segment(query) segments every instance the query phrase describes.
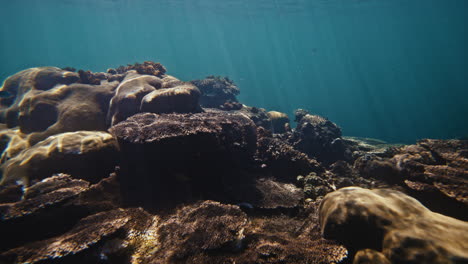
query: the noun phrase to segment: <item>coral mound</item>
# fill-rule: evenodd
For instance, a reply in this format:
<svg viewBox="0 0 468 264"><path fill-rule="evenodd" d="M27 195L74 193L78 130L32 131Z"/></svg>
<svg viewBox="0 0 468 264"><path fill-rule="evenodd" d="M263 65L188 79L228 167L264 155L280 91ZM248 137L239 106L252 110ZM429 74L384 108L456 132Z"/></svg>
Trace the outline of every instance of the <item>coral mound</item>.
<svg viewBox="0 0 468 264"><path fill-rule="evenodd" d="M468 261L468 233L463 231L468 230L468 223L430 211L415 199L400 192L387 189L369 190L357 187L347 187L326 195L320 207L320 220L322 232L325 238L337 240L345 244L349 249L356 251L368 248L382 252L385 257L393 263L460 263ZM359 253L356 258L363 258L363 253Z"/></svg>
<svg viewBox="0 0 468 264"><path fill-rule="evenodd" d="M6 162L1 166L3 173L2 184L20 181L27 186L29 182L43 179L51 176L55 173L69 173L78 178L86 179L95 182L99 180L104 175L108 174L113 171L114 167L117 163L117 154L118 148L117 141L109 133L103 132L80 131L59 134L48 138L31 147L24 150Z"/></svg>
<svg viewBox="0 0 468 264"><path fill-rule="evenodd" d="M156 114L146 113L136 115L112 127L110 131L119 141L121 148L122 159L126 161L121 167L121 175L125 192L130 192L125 196L140 202L156 204L161 203L170 203L192 199L196 197L212 198L225 195L224 190L230 183L235 184L229 179L252 158L256 147L256 133L253 121L241 115L219 111L210 111L205 113L187 114ZM141 182L146 182L145 186L141 186ZM146 153L143 157L139 153ZM136 194L133 190L139 190Z"/></svg>
<svg viewBox="0 0 468 264"><path fill-rule="evenodd" d="M368 155L358 158L354 165L360 174L366 177L371 175L375 175L389 182L393 182L405 187L411 194L433 210L459 218L464 220L468 220L468 216L466 212L468 209L468 140L433 140L427 139L419 142L415 145L404 146L394 149L385 157L381 157L373 155Z"/></svg>
<svg viewBox="0 0 468 264"><path fill-rule="evenodd" d="M190 82L201 90L201 94L200 103L203 107L212 108L218 108L223 109L226 103L233 103L238 101L236 97L240 92L239 88L235 85L233 81L226 77L214 76L209 76L202 80L194 80Z"/></svg>
<svg viewBox="0 0 468 264"><path fill-rule="evenodd" d="M304 113L303 110L299 110L296 114L297 127L290 136L288 140L296 149L309 155L309 156L327 164L330 164L338 160L348 160L350 155L351 154L346 152L346 147L341 137L341 129L335 124L327 119L317 115L313 115Z"/></svg>
<svg viewBox="0 0 468 264"><path fill-rule="evenodd" d="M21 132L29 134L29 143L34 144L52 135L64 132L83 130L106 130L106 114L110 99L113 95L113 89L117 86L117 82L105 83L98 85L78 84L79 78L76 73L67 71L52 67L41 67L26 70L18 73L8 78L0 90L9 93L11 97L0 99L0 122L4 122L10 127L18 126Z"/></svg>

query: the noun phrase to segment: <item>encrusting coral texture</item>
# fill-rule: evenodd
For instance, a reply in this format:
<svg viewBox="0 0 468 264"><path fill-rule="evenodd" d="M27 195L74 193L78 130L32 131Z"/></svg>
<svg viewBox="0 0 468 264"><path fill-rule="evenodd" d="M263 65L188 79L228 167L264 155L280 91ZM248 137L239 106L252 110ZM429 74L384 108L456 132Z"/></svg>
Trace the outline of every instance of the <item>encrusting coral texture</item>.
<svg viewBox="0 0 468 264"><path fill-rule="evenodd" d="M0 89L0 172L0 263L270 263L468 263L467 193L468 144L466 140L423 140L414 145L392 145L375 139L343 137L339 126L325 118L299 108L295 113L296 127L291 128L289 116L278 111L245 105L238 101L239 87L228 77L210 76L202 80L182 81L170 75L162 64L148 61L97 72L69 68L43 67L27 69L7 78Z"/></svg>

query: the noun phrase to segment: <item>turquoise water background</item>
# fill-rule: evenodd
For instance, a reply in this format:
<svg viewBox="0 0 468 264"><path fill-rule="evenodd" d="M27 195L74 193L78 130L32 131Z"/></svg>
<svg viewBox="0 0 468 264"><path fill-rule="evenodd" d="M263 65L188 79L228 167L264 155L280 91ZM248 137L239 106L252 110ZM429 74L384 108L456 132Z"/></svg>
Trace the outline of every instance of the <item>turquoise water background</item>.
<svg viewBox="0 0 468 264"><path fill-rule="evenodd" d="M63 67L67 66L104 72L107 68L148 60L158 61L167 67L168 73L184 80L200 79L208 75L225 75L234 80L241 90L240 101L247 104L285 112L292 116L293 109L302 108L327 117L342 127L345 135L380 138L392 142L410 143L421 138L450 138L468 135L468 1L464 0L114 0L2 0L0 8L0 76L2 80L18 71L30 67L47 65Z"/></svg>

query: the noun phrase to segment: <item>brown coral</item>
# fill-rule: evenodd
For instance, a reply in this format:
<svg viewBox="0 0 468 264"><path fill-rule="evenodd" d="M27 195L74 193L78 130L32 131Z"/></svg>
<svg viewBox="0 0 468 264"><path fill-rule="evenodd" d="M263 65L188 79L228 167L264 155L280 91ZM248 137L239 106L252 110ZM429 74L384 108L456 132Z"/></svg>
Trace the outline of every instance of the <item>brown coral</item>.
<svg viewBox="0 0 468 264"><path fill-rule="evenodd" d="M320 220L322 232L325 238L332 239L342 242L350 249L354 251L368 248L380 251L393 263L459 263L468 261L468 223L430 211L415 199L397 191L386 189L369 190L356 187L347 187L329 194L325 197L320 207Z"/></svg>
<svg viewBox="0 0 468 264"><path fill-rule="evenodd" d="M121 66L116 69L111 69L107 71L110 72L115 72L121 74L127 72L131 70L135 70L140 74L157 76L158 77L162 77L166 72L166 68L161 64L159 62L157 63L150 61L146 61L142 64L138 63L133 64L133 65L129 64L126 66Z"/></svg>

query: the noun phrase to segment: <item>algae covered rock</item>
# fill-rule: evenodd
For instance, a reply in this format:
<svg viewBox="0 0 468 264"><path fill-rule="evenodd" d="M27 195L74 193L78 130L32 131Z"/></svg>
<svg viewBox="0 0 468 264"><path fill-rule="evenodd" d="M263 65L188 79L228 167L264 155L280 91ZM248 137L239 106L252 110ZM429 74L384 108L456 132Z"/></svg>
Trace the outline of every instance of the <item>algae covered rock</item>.
<svg viewBox="0 0 468 264"><path fill-rule="evenodd" d="M462 263L468 261L468 223L430 211L415 199L400 192L388 189L380 189L370 190L357 187L348 187L328 194L324 199L320 207L320 223L323 236L328 239L333 239L343 243L349 250L356 251L368 248L382 252L385 257L393 263Z"/></svg>
<svg viewBox="0 0 468 264"><path fill-rule="evenodd" d="M32 241L42 240L54 235L59 235L66 231L82 218L88 215L118 207L120 204L120 200L118 184L115 176L108 177L95 184L91 184L86 181L74 178L69 175L63 174L59 174L47 178L26 188L22 188L22 199L17 201L5 203L0 203L0 232L10 239L0 241L0 251L20 246ZM0 189L7 188L10 186L1 186Z"/></svg>
<svg viewBox="0 0 468 264"><path fill-rule="evenodd" d="M125 251L128 245L122 238L125 238L128 234L139 230L134 229L135 226L144 225L146 220L151 217L141 209L132 208L130 209L116 209L95 214L83 218L79 221L68 231L60 235L26 244L22 246L3 252L0 256L0 260L17 263L35 263L52 262L58 259L63 263L94 263L108 259L107 255L114 254L115 258L109 258L110 262L119 260L119 251Z"/></svg>
<svg viewBox="0 0 468 264"><path fill-rule="evenodd" d="M190 200L196 197L226 199L226 187L232 188L244 182L238 178L244 175L238 171L250 164L256 149L256 132L254 123L245 116L218 110L192 114L156 114L148 113L138 114L112 127L110 131L118 139L121 149L122 160L126 160L121 167L120 175L124 193L130 203L145 204L151 207L161 206Z"/></svg>
<svg viewBox="0 0 468 264"><path fill-rule="evenodd" d="M256 181L256 186L257 192L261 193L259 201L252 204L260 208L291 208L298 207L303 200L304 196L302 190L293 184L289 183L283 183L270 179L263 178Z"/></svg>
<svg viewBox="0 0 468 264"><path fill-rule="evenodd" d="M381 157L373 155L366 155L359 158L355 161L354 167L360 174L366 177L374 175L383 180L403 186L423 203L432 210L459 218L464 220L468 220L468 215L465 213L468 208L468 140L432 140L428 139L419 141L416 145L411 145L394 148L388 155Z"/></svg>
<svg viewBox="0 0 468 264"><path fill-rule="evenodd" d="M236 112L247 116L254 122L256 126L265 128L266 129L271 130L272 126L271 121L268 115L266 110L262 108L252 107L244 105L243 106L243 107L237 111Z"/></svg>
<svg viewBox="0 0 468 264"><path fill-rule="evenodd" d="M329 120L320 116L309 114L303 110L296 111L296 115L297 127L290 136L288 140L291 145L298 150L305 153L311 157L316 158L317 160L326 164L330 164L338 160L346 160L350 158L351 153L347 153L346 147L341 137L341 129L335 124Z"/></svg>
<svg viewBox="0 0 468 264"><path fill-rule="evenodd" d="M306 175L311 172L315 172L320 173L324 171L323 167L315 160L310 158L305 154L296 150L288 144L278 139L270 137L259 137L257 144L257 148L256 159L264 166L264 171L269 173L279 180L285 182L293 183L296 181L296 177L300 175Z"/></svg>
<svg viewBox="0 0 468 264"><path fill-rule="evenodd" d="M4 122L10 127L19 126L22 133L30 134L28 140L32 144L58 133L82 130L107 130L105 119L110 99L113 95L113 90L117 86L117 82L110 83L106 82L99 85L91 85L79 83L79 76L75 73L52 67L41 67L39 68L32 68L18 73L10 77L5 81L1 91L9 93L10 97L0 99L0 121Z"/></svg>
<svg viewBox="0 0 468 264"><path fill-rule="evenodd" d="M200 80L194 80L190 82L197 87L201 91L200 103L202 107L213 108L218 108L222 109L225 104L229 102L237 102L236 96L240 93L239 88L235 85L233 81L226 77L214 76L209 76L204 79Z"/></svg>
<svg viewBox="0 0 468 264"><path fill-rule="evenodd" d="M138 74L147 75L151 75L159 77L161 77L166 73L166 69L161 63L157 63L150 61L146 61L142 63L139 63L129 64L126 66L121 66L115 69L108 69L108 72L116 74L123 74L129 71L135 70Z"/></svg>
<svg viewBox="0 0 468 264"><path fill-rule="evenodd" d="M67 173L72 175L77 178L86 179L90 181L95 182L111 173L117 163L118 154L118 147L116 139L110 134L105 132L91 131L79 131L59 134L52 136L21 152L1 165L3 176L1 182L2 185L17 182L22 182L26 187L31 182L49 177L56 173Z"/></svg>
<svg viewBox="0 0 468 264"><path fill-rule="evenodd" d="M218 249L223 249L228 252L234 252L240 249L244 237L243 232L247 222L247 217L245 213L240 210L238 206L220 204L220 203L212 201L204 201L202 203L184 207L179 210L167 220L163 222L158 231L158 236L161 243L161 246L152 259L151 263L172 263L182 261L190 256Z"/></svg>

